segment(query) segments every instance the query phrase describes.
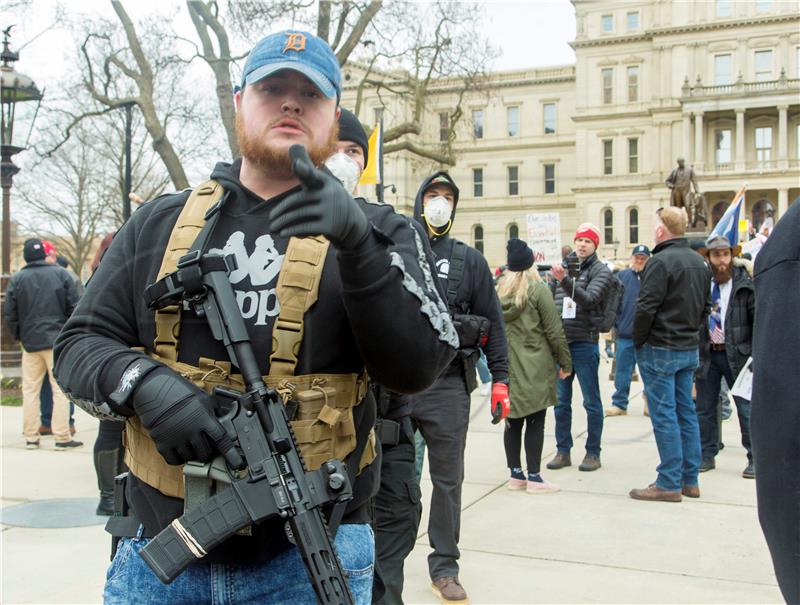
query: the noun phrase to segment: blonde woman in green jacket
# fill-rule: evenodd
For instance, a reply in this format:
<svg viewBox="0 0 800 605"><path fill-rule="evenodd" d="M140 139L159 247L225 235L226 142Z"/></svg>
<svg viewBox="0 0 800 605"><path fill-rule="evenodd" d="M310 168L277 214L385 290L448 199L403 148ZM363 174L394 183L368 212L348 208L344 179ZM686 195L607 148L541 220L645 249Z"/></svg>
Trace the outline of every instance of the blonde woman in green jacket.
<svg viewBox="0 0 800 605"><path fill-rule="evenodd" d="M558 486L543 479L540 472L546 410L556 402L556 380L569 376L572 372L572 361L560 318L550 291L533 266L533 251L521 240L514 238L507 243L507 270L497 283L497 290L503 309L508 344L511 412L505 422L504 441L507 463L512 475L507 485L510 490L525 490L530 494L543 494L559 491ZM522 471L521 452L523 425L525 429L525 446L527 475Z"/></svg>

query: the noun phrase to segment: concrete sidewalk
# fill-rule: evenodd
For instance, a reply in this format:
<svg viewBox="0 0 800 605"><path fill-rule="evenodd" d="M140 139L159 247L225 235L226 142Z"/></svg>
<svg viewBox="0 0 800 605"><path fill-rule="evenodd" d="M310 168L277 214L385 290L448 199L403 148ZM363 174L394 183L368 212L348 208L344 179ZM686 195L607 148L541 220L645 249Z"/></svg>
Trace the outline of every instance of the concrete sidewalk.
<svg viewBox="0 0 800 605"><path fill-rule="evenodd" d="M757 518L754 481L740 478L746 462L735 420L723 423L725 449L717 459L717 469L701 475L701 498L676 504L640 502L628 498L628 490L653 482L658 458L648 418L642 415L642 397L633 397L629 416L606 419L603 441L602 469L590 474L576 470L583 453L585 420L576 383L574 467L556 471L543 470L546 478L561 485L560 493L534 496L507 490L501 427L490 425L487 401L476 392L473 398L473 420L468 438L461 535L461 579L474 604L527 603L781 603L781 598ZM104 518L96 518L96 525L62 529L35 529L2 525L0 537L0 599L1 603L100 603L110 541L103 529ZM4 508L27 502L57 498L97 498L91 451L97 427L97 421L76 410L77 438L86 443L79 451L55 452L52 438L43 438L40 451L27 451L21 433L21 408L1 407L2 432L0 505ZM411 604L438 603L430 590L426 558L429 553L426 510L416 548L406 562L405 602ZM555 453L553 411L548 414L543 463ZM603 360L600 371L604 402L610 401L609 364ZM430 498L430 481L423 479L423 502L426 509ZM641 383L632 383L632 393L641 392Z"/></svg>

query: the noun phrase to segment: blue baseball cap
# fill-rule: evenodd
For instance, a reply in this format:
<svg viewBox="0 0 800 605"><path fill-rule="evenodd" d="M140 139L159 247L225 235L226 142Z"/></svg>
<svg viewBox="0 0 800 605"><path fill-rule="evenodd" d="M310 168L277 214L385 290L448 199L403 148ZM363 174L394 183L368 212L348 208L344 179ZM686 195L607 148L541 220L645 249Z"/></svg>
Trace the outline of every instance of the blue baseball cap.
<svg viewBox="0 0 800 605"><path fill-rule="evenodd" d="M640 244L633 248L632 255L641 254L650 257L651 253L650 249L646 245Z"/></svg>
<svg viewBox="0 0 800 605"><path fill-rule="evenodd" d="M311 80L327 98L339 98L341 94L341 73L338 61L330 46L326 42L310 33L298 30L287 30L264 37L253 48L246 61L242 76L241 89L281 70L291 70L301 73Z"/></svg>

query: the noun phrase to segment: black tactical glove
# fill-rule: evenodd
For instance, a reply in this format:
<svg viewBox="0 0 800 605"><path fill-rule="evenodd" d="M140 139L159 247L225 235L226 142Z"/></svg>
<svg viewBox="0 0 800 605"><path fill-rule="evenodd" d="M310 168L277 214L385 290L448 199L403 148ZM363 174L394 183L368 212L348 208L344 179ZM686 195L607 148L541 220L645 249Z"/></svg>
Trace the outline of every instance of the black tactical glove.
<svg viewBox="0 0 800 605"><path fill-rule="evenodd" d="M314 167L303 145L293 145L289 151L292 161L292 169L301 182L302 190L289 196L277 203L270 213L271 227L284 237L308 235L325 235L339 250L352 250L364 241L369 233L370 227L365 214L338 179Z"/></svg>
<svg viewBox="0 0 800 605"><path fill-rule="evenodd" d="M119 403L131 406L155 443L159 452L169 464L178 465L191 460L210 461L219 450L232 468L242 468L243 462L231 439L214 414L214 401L212 397L168 368L149 360L137 360L128 367L117 389L109 398Z"/></svg>

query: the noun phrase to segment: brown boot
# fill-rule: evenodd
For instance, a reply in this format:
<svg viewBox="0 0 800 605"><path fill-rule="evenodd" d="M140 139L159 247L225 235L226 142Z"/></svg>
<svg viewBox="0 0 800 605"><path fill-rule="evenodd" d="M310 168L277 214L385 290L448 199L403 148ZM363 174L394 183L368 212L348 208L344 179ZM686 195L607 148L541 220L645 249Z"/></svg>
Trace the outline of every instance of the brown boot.
<svg viewBox="0 0 800 605"><path fill-rule="evenodd" d="M602 465L599 456L587 454L579 466L579 471L590 472L598 470Z"/></svg>
<svg viewBox="0 0 800 605"><path fill-rule="evenodd" d="M444 605L469 605L469 600L467 594L461 585L457 577L452 577L448 576L434 580L431 586L434 593L441 601Z"/></svg>
<svg viewBox="0 0 800 605"><path fill-rule="evenodd" d="M551 470L557 470L562 468L571 466L571 458L569 453L564 454L559 452L551 461L546 464L547 468Z"/></svg>
<svg viewBox="0 0 800 605"><path fill-rule="evenodd" d="M670 491L662 489L651 483L647 488L639 489L634 489L629 492L629 496L634 499L640 500L651 501L676 502L682 502L682 496L680 491Z"/></svg>
<svg viewBox="0 0 800 605"><path fill-rule="evenodd" d="M689 486L683 485L681 491L682 495L691 498L700 498L700 491L699 486L695 485L696 486Z"/></svg>

